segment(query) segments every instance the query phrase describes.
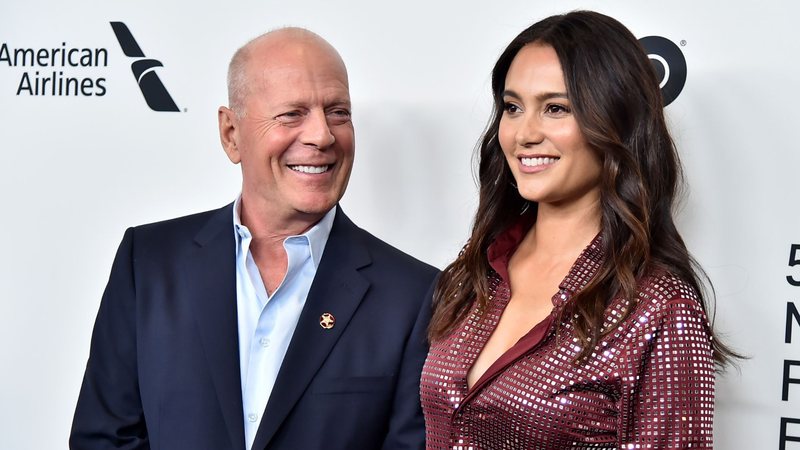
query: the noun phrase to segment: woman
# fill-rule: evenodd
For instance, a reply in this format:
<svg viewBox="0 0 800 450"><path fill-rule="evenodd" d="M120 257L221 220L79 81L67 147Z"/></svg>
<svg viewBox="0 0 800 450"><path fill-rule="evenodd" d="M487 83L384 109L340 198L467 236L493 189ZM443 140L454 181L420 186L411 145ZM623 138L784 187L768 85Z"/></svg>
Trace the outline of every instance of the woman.
<svg viewBox="0 0 800 450"><path fill-rule="evenodd" d="M531 26L514 39L495 63L492 80L495 111L480 144L480 201L469 243L442 275L434 299L435 308L430 330L431 349L422 374L421 394L426 423L428 449L712 448L715 364L724 365L734 354L713 337L697 273L674 223L672 210L681 173L677 154L666 126L658 82L648 59L635 37L616 20L594 12L579 11L546 19Z"/></svg>

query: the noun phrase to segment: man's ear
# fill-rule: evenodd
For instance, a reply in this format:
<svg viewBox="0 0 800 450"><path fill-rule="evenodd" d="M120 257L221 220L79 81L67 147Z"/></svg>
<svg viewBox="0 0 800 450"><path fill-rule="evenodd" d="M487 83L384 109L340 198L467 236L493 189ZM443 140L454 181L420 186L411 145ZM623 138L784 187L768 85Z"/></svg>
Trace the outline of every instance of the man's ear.
<svg viewBox="0 0 800 450"><path fill-rule="evenodd" d="M238 136L238 119L233 111L227 107L221 106L218 110L218 120L220 140L224 150L230 160L235 164L240 163L241 159L237 144Z"/></svg>

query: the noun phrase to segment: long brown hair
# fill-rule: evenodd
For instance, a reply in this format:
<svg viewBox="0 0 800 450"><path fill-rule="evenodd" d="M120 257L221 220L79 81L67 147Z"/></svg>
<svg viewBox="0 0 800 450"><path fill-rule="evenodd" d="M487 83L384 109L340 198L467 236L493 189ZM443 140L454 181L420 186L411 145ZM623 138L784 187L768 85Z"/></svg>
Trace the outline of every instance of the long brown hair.
<svg viewBox="0 0 800 450"><path fill-rule="evenodd" d="M508 70L517 53L528 44L537 43L552 46L561 63L568 95L578 124L590 147L597 151L603 162L601 181L601 234L606 260L592 281L573 298L572 311L577 336L586 342L576 360L584 360L607 330L602 329L605 310L615 296L633 300L637 299L637 281L651 270L664 270L686 280L695 290L705 311L707 306L699 275L704 273L690 256L673 220L673 208L682 178L680 161L665 121L663 100L655 73L645 52L631 32L615 19L591 11L576 11L547 18L531 26L518 35L501 54L492 71L493 114L478 146L479 203L468 244L441 276L434 295L434 311L429 334L433 341L446 337L474 306L485 307L489 293L487 249L492 241L515 221L526 208L536 209L537 205L522 198L513 184L514 180L498 142L498 129L503 110L503 91ZM721 366L738 356L716 339L711 339L715 362Z"/></svg>

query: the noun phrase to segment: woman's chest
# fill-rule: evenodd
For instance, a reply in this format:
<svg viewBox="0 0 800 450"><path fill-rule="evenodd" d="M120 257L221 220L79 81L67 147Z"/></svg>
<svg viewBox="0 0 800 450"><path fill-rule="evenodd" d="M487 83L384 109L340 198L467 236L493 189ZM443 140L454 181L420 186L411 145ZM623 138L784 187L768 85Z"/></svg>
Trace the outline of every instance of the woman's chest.
<svg viewBox="0 0 800 450"><path fill-rule="evenodd" d="M618 350L611 348L614 342L606 342L605 350L593 356L586 364L576 365L574 359L580 349L567 324L558 324L559 333L546 333L530 343L529 347L517 346L506 359L493 365L477 384L468 389L467 376L493 329L493 322L471 316L451 337L432 346L424 368L421 392L427 415L434 411L442 421L441 428L449 430L451 443L463 440L481 448L505 448L497 444L512 436L516 444L507 448L537 448L548 443L580 448L580 443L611 444L616 438L619 400L623 383L620 367L626 357Z"/></svg>

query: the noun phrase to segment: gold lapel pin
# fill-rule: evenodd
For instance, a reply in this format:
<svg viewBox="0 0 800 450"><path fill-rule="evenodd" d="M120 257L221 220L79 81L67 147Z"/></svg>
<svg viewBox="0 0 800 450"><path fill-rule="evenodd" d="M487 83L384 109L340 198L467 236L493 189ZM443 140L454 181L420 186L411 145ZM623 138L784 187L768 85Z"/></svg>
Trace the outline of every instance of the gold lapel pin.
<svg viewBox="0 0 800 450"><path fill-rule="evenodd" d="M335 317L330 313L326 312L321 315L319 323L322 328L327 330L333 328L335 324Z"/></svg>

